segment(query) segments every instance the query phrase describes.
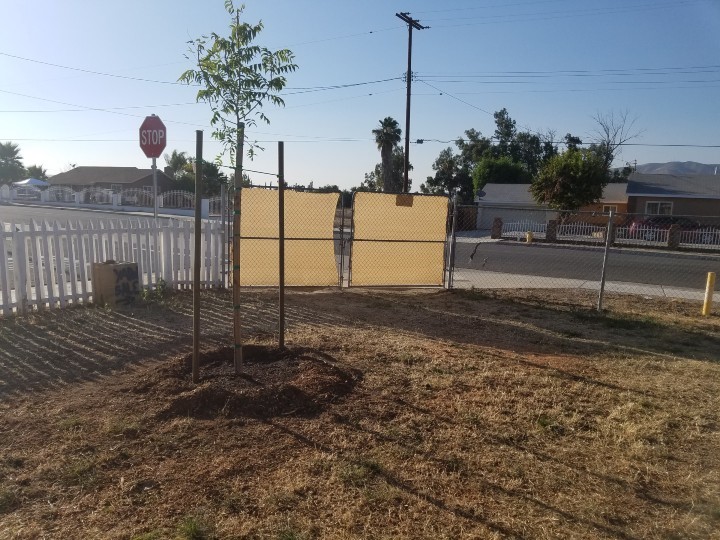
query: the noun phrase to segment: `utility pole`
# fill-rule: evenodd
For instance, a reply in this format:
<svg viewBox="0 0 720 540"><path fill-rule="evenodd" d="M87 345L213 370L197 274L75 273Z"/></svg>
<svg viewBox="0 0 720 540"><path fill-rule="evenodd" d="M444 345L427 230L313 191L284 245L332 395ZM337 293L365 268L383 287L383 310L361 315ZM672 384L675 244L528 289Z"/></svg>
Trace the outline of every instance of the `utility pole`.
<svg viewBox="0 0 720 540"><path fill-rule="evenodd" d="M429 28L419 24L419 20L412 19L409 12L400 12L395 15L408 24L408 62L406 78L407 89L406 106L405 140L404 157L404 167L403 192L409 192L409 153L410 131L411 90L412 70L412 33L413 29L421 30Z"/></svg>

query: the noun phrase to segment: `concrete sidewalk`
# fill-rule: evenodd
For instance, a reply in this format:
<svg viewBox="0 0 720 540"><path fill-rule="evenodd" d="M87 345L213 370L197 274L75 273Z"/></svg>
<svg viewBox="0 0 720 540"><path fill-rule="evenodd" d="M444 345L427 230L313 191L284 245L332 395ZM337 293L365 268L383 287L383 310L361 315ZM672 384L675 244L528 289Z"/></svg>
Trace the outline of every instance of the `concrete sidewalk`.
<svg viewBox="0 0 720 540"><path fill-rule="evenodd" d="M559 278L507 273L479 270L456 268L454 272L453 284L455 288L500 289L575 289L599 291L600 287L600 281ZM605 285L605 291L626 294L635 294L647 296L703 301L705 291L698 289L689 289L659 285L652 285L637 283L607 281ZM720 301L720 292L715 292L713 298L715 303Z"/></svg>

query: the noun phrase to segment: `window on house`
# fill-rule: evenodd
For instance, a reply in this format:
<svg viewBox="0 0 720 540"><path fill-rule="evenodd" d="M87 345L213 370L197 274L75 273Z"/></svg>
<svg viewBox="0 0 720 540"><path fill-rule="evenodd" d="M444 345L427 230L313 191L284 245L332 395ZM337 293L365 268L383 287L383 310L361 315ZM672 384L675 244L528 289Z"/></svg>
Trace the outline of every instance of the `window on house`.
<svg viewBox="0 0 720 540"><path fill-rule="evenodd" d="M673 202L663 202L647 201L646 204L646 214L653 215L672 215Z"/></svg>
<svg viewBox="0 0 720 540"><path fill-rule="evenodd" d="M147 193L152 193L153 191L153 186L143 186L143 191Z"/></svg>
<svg viewBox="0 0 720 540"><path fill-rule="evenodd" d="M612 211L612 212L616 213L617 211L617 205L603 205L602 213L608 213Z"/></svg>

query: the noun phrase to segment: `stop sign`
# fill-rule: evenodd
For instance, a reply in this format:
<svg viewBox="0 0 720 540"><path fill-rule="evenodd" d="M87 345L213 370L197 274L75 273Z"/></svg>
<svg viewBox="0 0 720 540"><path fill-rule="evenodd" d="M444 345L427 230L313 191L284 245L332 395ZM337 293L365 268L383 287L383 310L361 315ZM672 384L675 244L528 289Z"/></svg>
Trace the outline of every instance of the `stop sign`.
<svg viewBox="0 0 720 540"><path fill-rule="evenodd" d="M145 118L140 127L139 133L140 137L140 147L148 158L159 158L166 146L166 127L158 116L152 115Z"/></svg>

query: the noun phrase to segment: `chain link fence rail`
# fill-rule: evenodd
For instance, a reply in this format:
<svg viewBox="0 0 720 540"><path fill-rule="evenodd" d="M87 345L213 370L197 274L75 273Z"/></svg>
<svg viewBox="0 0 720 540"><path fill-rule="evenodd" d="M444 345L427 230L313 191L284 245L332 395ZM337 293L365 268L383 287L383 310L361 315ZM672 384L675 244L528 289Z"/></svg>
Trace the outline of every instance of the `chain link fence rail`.
<svg viewBox="0 0 720 540"><path fill-rule="evenodd" d="M720 272L720 218L700 216L654 216L592 212L554 211L513 207L481 207L477 208L475 230L458 227L455 250L454 283L455 287L546 289L571 289L601 291L703 301L708 272ZM457 216L472 212L459 207Z"/></svg>

